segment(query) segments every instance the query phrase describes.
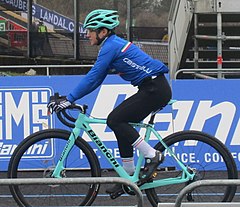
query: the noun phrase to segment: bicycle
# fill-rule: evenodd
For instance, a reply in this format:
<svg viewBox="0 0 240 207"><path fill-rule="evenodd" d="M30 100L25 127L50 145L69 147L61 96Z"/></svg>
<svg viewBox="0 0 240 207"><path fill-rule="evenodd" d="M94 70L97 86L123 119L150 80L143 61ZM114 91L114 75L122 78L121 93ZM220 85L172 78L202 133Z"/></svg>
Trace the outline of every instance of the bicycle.
<svg viewBox="0 0 240 207"><path fill-rule="evenodd" d="M154 134L158 141L154 148L164 153L165 157L165 161L161 164L155 174L148 182L142 183L139 177L144 159L141 153L137 159L135 172L132 176L128 175L119 162L113 155L93 130L90 124L106 124L106 119L94 118L87 114L87 106L73 105L68 109L64 110L57 114L58 119L64 124L73 129L69 131L61 129L46 129L32 134L23 140L15 150L10 160L8 171L8 178L49 177L59 178L66 177L101 177L101 169L99 161L92 148L79 134L84 131L105 157L119 176L127 179L138 184L140 189L145 191L148 199L153 207L157 207L159 202L174 202L180 190L185 186L195 181L203 179L237 179L238 175L236 165L233 158L227 148L216 138L208 134L197 131L184 131L176 132L163 139L160 135L154 128L154 123L155 113L151 114L150 119L148 123L130 123L135 127L145 128L145 140L149 141L151 134ZM9 186L13 197L19 206L37 206L39 197L42 198L41 202L41 206L63 206L64 203L70 206L87 206L92 204L99 192L100 184L79 184L73 186L67 184L63 185L46 185L42 186L38 185L31 188L24 186L13 185ZM230 202L234 197L236 190L236 186L226 186L218 189L217 193L213 187L201 187L187 194L185 199L189 202ZM33 150L37 153L45 152L43 157L27 157ZM123 193L133 194L132 190L127 186L123 186ZM210 162L208 158L212 156L218 157L219 162ZM119 196L119 192L111 194L111 198L115 198ZM72 113L77 110L78 117L76 120ZM27 170L26 164L30 168L35 167L31 170ZM81 159L75 155L81 155ZM168 104L170 105L175 101L172 101Z"/></svg>

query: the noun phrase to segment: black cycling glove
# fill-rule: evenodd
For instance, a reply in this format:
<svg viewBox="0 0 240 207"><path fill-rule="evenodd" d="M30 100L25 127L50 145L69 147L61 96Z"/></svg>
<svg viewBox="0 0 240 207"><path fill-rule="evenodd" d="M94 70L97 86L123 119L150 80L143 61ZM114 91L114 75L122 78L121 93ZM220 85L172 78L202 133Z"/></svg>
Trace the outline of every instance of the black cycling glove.
<svg viewBox="0 0 240 207"><path fill-rule="evenodd" d="M50 99L50 100L47 106L50 113L56 112L57 113L64 109L68 108L71 104L71 102L67 100L66 96L61 96L57 98L55 96L51 96Z"/></svg>

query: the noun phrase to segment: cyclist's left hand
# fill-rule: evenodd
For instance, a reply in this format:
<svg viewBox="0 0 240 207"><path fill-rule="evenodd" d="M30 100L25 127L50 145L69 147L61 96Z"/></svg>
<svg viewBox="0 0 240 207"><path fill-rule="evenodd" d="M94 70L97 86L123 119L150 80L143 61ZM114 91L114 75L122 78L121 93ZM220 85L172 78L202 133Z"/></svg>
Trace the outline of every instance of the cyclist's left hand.
<svg viewBox="0 0 240 207"><path fill-rule="evenodd" d="M67 100L66 96L62 96L57 99L51 99L50 97L50 100L47 106L48 109L50 113L56 112L57 113L64 109L65 109L71 105L71 102Z"/></svg>

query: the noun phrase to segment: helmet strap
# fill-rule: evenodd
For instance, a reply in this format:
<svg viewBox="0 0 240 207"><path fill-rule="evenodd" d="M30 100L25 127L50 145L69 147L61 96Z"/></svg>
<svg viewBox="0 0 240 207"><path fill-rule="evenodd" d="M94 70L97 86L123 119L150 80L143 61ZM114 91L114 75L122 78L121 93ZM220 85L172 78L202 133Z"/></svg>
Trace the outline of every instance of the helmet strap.
<svg viewBox="0 0 240 207"><path fill-rule="evenodd" d="M97 29L96 32L96 38L98 42L97 45L101 45L102 42L109 36L113 34L115 33L111 30L108 30L108 33L104 36L101 38L99 37L99 33L100 33L102 29Z"/></svg>

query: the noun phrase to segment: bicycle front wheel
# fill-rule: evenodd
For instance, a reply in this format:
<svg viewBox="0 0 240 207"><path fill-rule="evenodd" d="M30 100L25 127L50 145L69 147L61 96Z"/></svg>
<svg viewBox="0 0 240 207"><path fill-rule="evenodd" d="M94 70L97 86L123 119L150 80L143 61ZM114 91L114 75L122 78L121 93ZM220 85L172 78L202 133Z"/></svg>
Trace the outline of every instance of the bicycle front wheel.
<svg viewBox="0 0 240 207"><path fill-rule="evenodd" d="M9 164L8 173L8 178L50 178L61 155L70 135L70 132L58 129L49 129L37 132L24 139L15 150L12 156ZM58 184L56 185L16 185L10 186L10 190L15 200L19 206L28 206L26 207L35 206L80 206L91 205L97 195L100 184ZM61 173L61 177L100 177L101 174L99 162L91 147L83 139L78 138L75 143L64 162L64 168Z"/></svg>
<svg viewBox="0 0 240 207"><path fill-rule="evenodd" d="M166 144L174 153L183 164L188 167L188 169L195 172L195 176L193 180L186 183L171 185L145 190L148 198L152 205L156 207L159 202L168 202L175 203L176 198L180 191L187 185L197 180L210 179L237 179L238 175L236 165L231 154L225 146L216 138L205 133L196 131L181 131L168 136L163 140ZM234 197L236 190L236 186L221 186L220 188L216 188L216 186L205 186L197 188L192 192L188 193L183 200L185 202L230 202ZM167 170L160 171L155 179L160 179L178 177L182 175L182 171L175 160L170 156L168 151L159 143L154 147L164 153L165 157L165 161L160 167Z"/></svg>

